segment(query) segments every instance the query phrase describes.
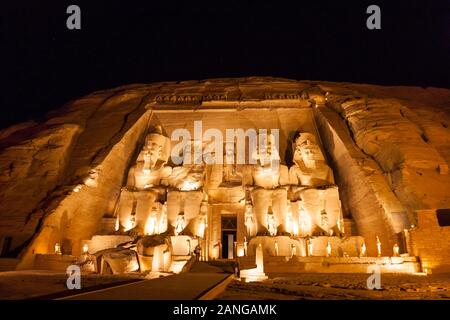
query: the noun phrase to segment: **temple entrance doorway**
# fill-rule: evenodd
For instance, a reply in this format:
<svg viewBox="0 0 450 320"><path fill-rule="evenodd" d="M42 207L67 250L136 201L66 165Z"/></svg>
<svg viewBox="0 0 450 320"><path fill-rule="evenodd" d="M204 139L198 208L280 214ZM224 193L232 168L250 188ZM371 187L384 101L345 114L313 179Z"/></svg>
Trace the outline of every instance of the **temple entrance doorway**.
<svg viewBox="0 0 450 320"><path fill-rule="evenodd" d="M221 251L222 258L227 259L234 259L235 255L236 240L237 232L237 215L233 214L229 214L221 216L222 248L222 253Z"/></svg>

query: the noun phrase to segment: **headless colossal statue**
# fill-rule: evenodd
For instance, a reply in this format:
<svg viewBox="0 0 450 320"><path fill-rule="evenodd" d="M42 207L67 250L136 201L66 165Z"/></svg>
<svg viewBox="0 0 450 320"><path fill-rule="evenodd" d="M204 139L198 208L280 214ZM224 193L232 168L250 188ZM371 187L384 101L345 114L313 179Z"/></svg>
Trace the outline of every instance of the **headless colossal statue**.
<svg viewBox="0 0 450 320"><path fill-rule="evenodd" d="M193 235L198 234L197 222L201 204L204 197L203 189L205 177L205 170L206 166L202 158L203 146L200 141L191 141L185 147L182 154L183 162L181 166L174 167L171 174L168 178L170 189L167 196L168 210L168 217L169 223L177 230L177 234L184 232ZM195 150L201 150L200 154Z"/></svg>
<svg viewBox="0 0 450 320"><path fill-rule="evenodd" d="M143 190L160 186L167 186L167 178L171 175L172 167L164 165L168 162L170 146L170 139L163 135L160 127L156 127L156 131L147 135L145 144L137 159L136 165L131 168L129 172L128 185L139 190Z"/></svg>
<svg viewBox="0 0 450 320"><path fill-rule="evenodd" d="M287 186L289 181L288 174L288 168L280 163L279 153L273 135L260 135L257 149L252 156L256 164L246 166L243 173L243 182L244 188L250 192L253 205L253 209L256 220L256 227L258 235L272 235L284 231L285 215L287 207Z"/></svg>

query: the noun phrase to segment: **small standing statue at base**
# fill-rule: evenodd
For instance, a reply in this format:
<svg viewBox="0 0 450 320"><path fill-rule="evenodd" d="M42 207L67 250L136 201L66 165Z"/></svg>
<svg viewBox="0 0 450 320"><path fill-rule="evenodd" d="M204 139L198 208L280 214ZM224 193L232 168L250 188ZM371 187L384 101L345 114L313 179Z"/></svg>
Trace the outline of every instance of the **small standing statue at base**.
<svg viewBox="0 0 450 320"><path fill-rule="evenodd" d="M332 247L331 249L331 244L329 240L328 240L326 249L327 255L327 257L330 257L331 255L331 251Z"/></svg>
<svg viewBox="0 0 450 320"><path fill-rule="evenodd" d="M296 246L293 244L291 244L291 258L295 256L296 256Z"/></svg>
<svg viewBox="0 0 450 320"><path fill-rule="evenodd" d="M179 235L184 229L185 228L185 224L184 213L180 213L182 214L179 214L176 220L175 227L175 235Z"/></svg>
<svg viewBox="0 0 450 320"><path fill-rule="evenodd" d="M377 256L380 257L381 257L381 242L378 236L376 236L377 253Z"/></svg>
<svg viewBox="0 0 450 320"><path fill-rule="evenodd" d="M274 246L275 252L275 256L278 256L279 254L279 250L278 243L279 242L275 241Z"/></svg>
<svg viewBox="0 0 450 320"><path fill-rule="evenodd" d="M399 245L396 243L393 247L393 256L396 257L400 256L399 249L400 251Z"/></svg>
<svg viewBox="0 0 450 320"><path fill-rule="evenodd" d="M364 257L366 256L366 252L367 250L365 242L364 241L361 245L359 255L359 257Z"/></svg>
<svg viewBox="0 0 450 320"><path fill-rule="evenodd" d="M62 255L61 246L58 242L57 244L56 242L54 250L54 254L58 255Z"/></svg>
<svg viewBox="0 0 450 320"><path fill-rule="evenodd" d="M244 241L243 245L244 249L244 255L247 256L248 242L246 237L244 237Z"/></svg>
<svg viewBox="0 0 450 320"><path fill-rule="evenodd" d="M273 214L268 214L267 217L267 222L269 234L272 236L276 236L277 232L276 224L275 223L275 219Z"/></svg>
<svg viewBox="0 0 450 320"><path fill-rule="evenodd" d="M247 236L251 237L254 234L252 233L254 224L253 217L253 208L250 202L248 202L245 207L245 220L244 224L246 227Z"/></svg>
<svg viewBox="0 0 450 320"><path fill-rule="evenodd" d="M309 256L313 256L313 244L311 240L312 239L308 239L307 241L308 255Z"/></svg>

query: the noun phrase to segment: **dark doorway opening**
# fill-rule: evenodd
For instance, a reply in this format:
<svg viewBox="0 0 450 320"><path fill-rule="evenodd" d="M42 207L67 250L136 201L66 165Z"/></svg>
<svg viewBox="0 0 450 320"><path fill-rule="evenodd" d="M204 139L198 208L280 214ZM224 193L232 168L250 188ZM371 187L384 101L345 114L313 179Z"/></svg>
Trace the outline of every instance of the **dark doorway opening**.
<svg viewBox="0 0 450 320"><path fill-rule="evenodd" d="M438 223L440 227L445 227L450 226L450 209L437 209L436 212Z"/></svg>
<svg viewBox="0 0 450 320"><path fill-rule="evenodd" d="M223 242L222 251L222 258L229 259L233 259L235 255L234 252L234 244L236 240L236 231L222 231L222 244Z"/></svg>
<svg viewBox="0 0 450 320"><path fill-rule="evenodd" d="M222 250L221 254L222 258L229 259L233 259L235 256L235 246L237 231L237 215L225 215L227 216L222 216L221 220L222 234Z"/></svg>

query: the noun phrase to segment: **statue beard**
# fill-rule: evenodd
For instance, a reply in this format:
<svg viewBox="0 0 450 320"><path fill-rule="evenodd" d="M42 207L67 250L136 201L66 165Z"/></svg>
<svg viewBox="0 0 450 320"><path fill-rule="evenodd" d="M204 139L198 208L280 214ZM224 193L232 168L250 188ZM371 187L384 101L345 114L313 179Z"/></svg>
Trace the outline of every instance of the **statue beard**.
<svg viewBox="0 0 450 320"><path fill-rule="evenodd" d="M275 166L274 162L276 161L272 159L268 159L270 160L265 160L263 161L259 160L259 164L262 168L266 170L270 170L274 168Z"/></svg>

